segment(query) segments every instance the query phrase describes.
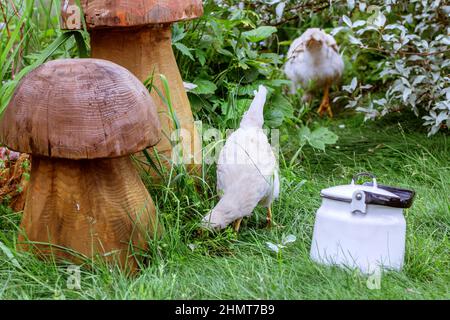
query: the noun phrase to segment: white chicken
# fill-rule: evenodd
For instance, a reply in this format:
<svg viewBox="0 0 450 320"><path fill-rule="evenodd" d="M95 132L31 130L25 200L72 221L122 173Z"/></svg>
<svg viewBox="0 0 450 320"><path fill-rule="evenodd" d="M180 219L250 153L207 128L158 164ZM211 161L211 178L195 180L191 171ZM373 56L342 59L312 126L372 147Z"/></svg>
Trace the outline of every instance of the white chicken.
<svg viewBox="0 0 450 320"><path fill-rule="evenodd" d="M271 204L278 196L280 187L277 161L267 137L262 128L264 123L263 110L266 99L267 90L264 86L260 85L250 106L240 122L240 127L229 136L219 155L217 170L217 189L222 196L216 206L201 220L204 228L222 229L234 221L234 230L238 231L243 217L250 216L255 207L259 204L268 208L267 222L270 227L272 217L271 210Z"/></svg>
<svg viewBox="0 0 450 320"><path fill-rule="evenodd" d="M315 88L323 88L324 92L318 111L321 116L326 111L331 118L333 115L329 99L329 90L331 85L335 83L341 78L344 68L343 59L339 53L337 44L334 38L318 28L309 28L300 37L294 40L289 49L287 59L284 70L287 77L292 81L291 94L295 94L300 85L306 92L304 100L311 100L311 91Z"/></svg>

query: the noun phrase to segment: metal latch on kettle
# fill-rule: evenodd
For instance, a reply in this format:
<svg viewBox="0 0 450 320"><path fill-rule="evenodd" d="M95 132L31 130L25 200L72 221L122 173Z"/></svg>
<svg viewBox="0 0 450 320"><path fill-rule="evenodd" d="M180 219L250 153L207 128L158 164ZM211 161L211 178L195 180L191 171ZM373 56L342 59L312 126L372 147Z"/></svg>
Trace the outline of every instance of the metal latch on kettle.
<svg viewBox="0 0 450 320"><path fill-rule="evenodd" d="M351 206L351 212L354 213L366 213L367 206L366 203L366 194L364 191L360 190L355 190L352 195ZM372 174L367 172L363 172L357 174L352 178L351 185L354 186L357 179L361 176L368 176L372 178L373 180L373 188L377 189L377 184L376 177Z"/></svg>
<svg viewBox="0 0 450 320"><path fill-rule="evenodd" d="M366 210L367 206L365 202L366 198L366 194L361 190L357 190L353 192L350 206L352 214L353 213L366 213Z"/></svg>

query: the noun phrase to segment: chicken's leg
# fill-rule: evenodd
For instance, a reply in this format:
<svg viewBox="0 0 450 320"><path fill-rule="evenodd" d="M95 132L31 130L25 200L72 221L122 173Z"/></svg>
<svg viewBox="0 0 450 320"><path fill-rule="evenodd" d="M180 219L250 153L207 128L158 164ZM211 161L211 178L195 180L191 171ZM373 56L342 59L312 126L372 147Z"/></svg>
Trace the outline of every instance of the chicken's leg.
<svg viewBox="0 0 450 320"><path fill-rule="evenodd" d="M241 218L239 219L235 221L234 220L233 229L236 231L234 232L238 232L243 218Z"/></svg>
<svg viewBox="0 0 450 320"><path fill-rule="evenodd" d="M272 213L271 208L269 205L266 219L267 223L267 227L270 228L272 224Z"/></svg>
<svg viewBox="0 0 450 320"><path fill-rule="evenodd" d="M333 118L333 112L332 114L331 106L329 100L329 90L330 86L327 84L324 89L324 95L321 103L318 110L319 115L322 116L325 111L328 113L329 117Z"/></svg>

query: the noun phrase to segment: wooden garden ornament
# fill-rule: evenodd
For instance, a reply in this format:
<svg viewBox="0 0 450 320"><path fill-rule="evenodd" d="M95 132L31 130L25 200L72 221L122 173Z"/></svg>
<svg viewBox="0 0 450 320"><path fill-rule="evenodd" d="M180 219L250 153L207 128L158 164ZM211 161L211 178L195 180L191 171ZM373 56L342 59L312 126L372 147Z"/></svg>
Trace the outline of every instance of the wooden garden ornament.
<svg viewBox="0 0 450 320"><path fill-rule="evenodd" d="M158 74L164 74L168 81L173 107L181 128L183 157L188 164L198 172L201 164L201 141L195 125L188 98L184 88L181 76L176 63L171 43L171 24L177 21L193 19L203 14L202 0L171 1L165 0L80 0L81 10L76 5L76 0L67 0L62 2L62 29L82 29L82 19L76 18L80 11L84 12L84 17L91 39L91 56L112 61L128 69L143 82L153 75L153 84L163 92L163 87ZM156 147L160 156L164 160L171 159L173 145L170 140L176 127L168 111L168 106L161 100L156 91L152 89L151 94L156 102L162 128L162 138ZM167 168L169 163L164 161Z"/></svg>
<svg viewBox="0 0 450 320"><path fill-rule="evenodd" d="M22 250L35 249L38 254L45 255L52 253L58 257L80 261L64 247L87 257L102 256L108 261L115 260L123 267L136 267L136 262L132 255L134 249L145 249L149 240L159 229L156 219L154 203L139 177L129 155L156 144L160 138L160 125L155 105L148 91L138 79L124 68L111 62L97 59L62 59L45 63L25 76L19 84L4 114L0 127L1 141L11 149L32 155L32 169L21 227L23 231L17 239Z"/></svg>

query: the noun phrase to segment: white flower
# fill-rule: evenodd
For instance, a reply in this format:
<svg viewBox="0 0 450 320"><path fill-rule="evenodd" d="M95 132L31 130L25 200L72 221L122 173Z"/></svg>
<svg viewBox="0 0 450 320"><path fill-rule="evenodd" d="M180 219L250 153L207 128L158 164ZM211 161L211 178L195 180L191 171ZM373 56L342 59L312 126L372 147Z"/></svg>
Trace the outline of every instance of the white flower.
<svg viewBox="0 0 450 320"><path fill-rule="evenodd" d="M278 254L281 250L282 249L287 247L285 246L296 241L296 236L291 234L289 235L288 235L282 239L281 244L275 244L271 242L266 242L267 247L272 251Z"/></svg>
<svg viewBox="0 0 450 320"><path fill-rule="evenodd" d="M288 245L286 244L292 243L296 241L296 236L291 234L287 236L283 239L282 244L284 245Z"/></svg>
<svg viewBox="0 0 450 320"><path fill-rule="evenodd" d="M270 242L266 242L267 247L271 250L276 253L279 253L280 249L283 248L284 248L284 246L277 244L275 244Z"/></svg>
<svg viewBox="0 0 450 320"><path fill-rule="evenodd" d="M197 85L192 83L184 82L183 80L183 85L186 91L190 91L198 87L197 86Z"/></svg>
<svg viewBox="0 0 450 320"><path fill-rule="evenodd" d="M196 244L191 243L190 242L187 246L193 251L198 247Z"/></svg>
<svg viewBox="0 0 450 320"><path fill-rule="evenodd" d="M285 8L286 4L285 2L281 2L279 3L278 3L275 9L276 15L276 21L279 22L282 20L284 8Z"/></svg>

